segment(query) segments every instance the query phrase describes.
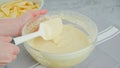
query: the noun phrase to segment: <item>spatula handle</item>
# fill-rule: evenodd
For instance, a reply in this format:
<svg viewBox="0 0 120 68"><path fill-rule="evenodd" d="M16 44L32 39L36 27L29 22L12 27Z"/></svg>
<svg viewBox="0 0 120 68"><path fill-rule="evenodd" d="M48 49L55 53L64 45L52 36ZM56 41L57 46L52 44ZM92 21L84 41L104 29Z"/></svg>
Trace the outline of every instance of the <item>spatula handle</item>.
<svg viewBox="0 0 120 68"><path fill-rule="evenodd" d="M22 43L26 41L36 37L41 35L38 33L40 32L36 32L26 35L14 38L13 37L12 43L13 41L13 44L17 45Z"/></svg>

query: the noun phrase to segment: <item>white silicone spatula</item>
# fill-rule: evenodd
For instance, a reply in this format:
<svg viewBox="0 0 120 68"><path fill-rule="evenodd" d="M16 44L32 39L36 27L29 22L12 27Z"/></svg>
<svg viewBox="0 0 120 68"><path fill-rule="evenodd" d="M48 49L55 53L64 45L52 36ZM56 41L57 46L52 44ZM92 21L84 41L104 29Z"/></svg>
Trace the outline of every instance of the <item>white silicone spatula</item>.
<svg viewBox="0 0 120 68"><path fill-rule="evenodd" d="M52 39L53 37L59 35L62 30L62 20L59 18L53 18L55 19L51 19L47 21L40 23L38 31L33 33L22 36L14 38L13 39L14 44L18 45L19 44L20 44L26 41L36 37L41 36L43 39L48 40Z"/></svg>

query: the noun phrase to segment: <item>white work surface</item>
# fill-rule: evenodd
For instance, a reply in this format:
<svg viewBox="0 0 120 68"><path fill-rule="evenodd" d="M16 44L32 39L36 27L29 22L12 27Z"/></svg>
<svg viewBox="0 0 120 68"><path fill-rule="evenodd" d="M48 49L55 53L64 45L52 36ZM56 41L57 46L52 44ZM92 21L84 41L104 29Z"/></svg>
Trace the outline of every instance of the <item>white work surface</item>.
<svg viewBox="0 0 120 68"><path fill-rule="evenodd" d="M44 4L43 9L48 9L48 11L57 11L66 10L75 11L83 14L86 15L92 19L97 24L99 32L103 30L112 25L118 26L117 27L119 30L120 28L120 0L45 0ZM76 68L120 68L120 34L118 34L118 35L111 39L101 44L99 44L85 61L75 67ZM28 68L33 65L37 63L28 53L23 46L23 44L22 44L18 46L20 47L20 53L15 61L11 63L4 67L7 68Z"/></svg>

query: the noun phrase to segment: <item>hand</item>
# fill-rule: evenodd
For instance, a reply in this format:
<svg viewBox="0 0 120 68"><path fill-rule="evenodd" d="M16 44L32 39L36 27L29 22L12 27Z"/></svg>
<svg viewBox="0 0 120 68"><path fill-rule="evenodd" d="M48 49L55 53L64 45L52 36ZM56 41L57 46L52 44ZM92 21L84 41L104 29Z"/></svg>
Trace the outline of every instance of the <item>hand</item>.
<svg viewBox="0 0 120 68"><path fill-rule="evenodd" d="M18 46L14 45L15 44L10 43L12 39L11 37L1 37L0 35L0 66L3 66L11 62L16 59L17 55L19 52L19 50Z"/></svg>
<svg viewBox="0 0 120 68"><path fill-rule="evenodd" d="M0 36L16 36L21 35L22 27L23 27L26 22L27 24L27 21L32 19L33 20L37 19L39 16L44 14L48 11L44 10L39 11L41 10L33 10L35 11L30 11L17 18L9 19L11 18L5 19L0 19Z"/></svg>

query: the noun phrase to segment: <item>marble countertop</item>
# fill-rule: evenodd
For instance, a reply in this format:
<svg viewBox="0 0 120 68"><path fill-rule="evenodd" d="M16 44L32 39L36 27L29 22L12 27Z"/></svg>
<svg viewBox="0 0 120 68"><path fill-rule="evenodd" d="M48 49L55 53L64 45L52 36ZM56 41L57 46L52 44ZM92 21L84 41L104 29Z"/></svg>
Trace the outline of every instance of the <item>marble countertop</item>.
<svg viewBox="0 0 120 68"><path fill-rule="evenodd" d="M100 31L101 31L108 27L112 25L117 26L118 29L120 29L120 0L43 0L45 1L44 4L43 9L48 9L50 11L57 11L66 10L75 11L83 14L86 15L92 19L97 24L99 32ZM90 56L83 62L75 67L76 68L120 68L120 41L120 34L113 38L103 43L96 47ZM20 52L20 53L15 61L11 63L4 67L9 68L28 68L33 65L37 63L28 53L24 48L22 43L21 45L19 45L21 51Z"/></svg>

